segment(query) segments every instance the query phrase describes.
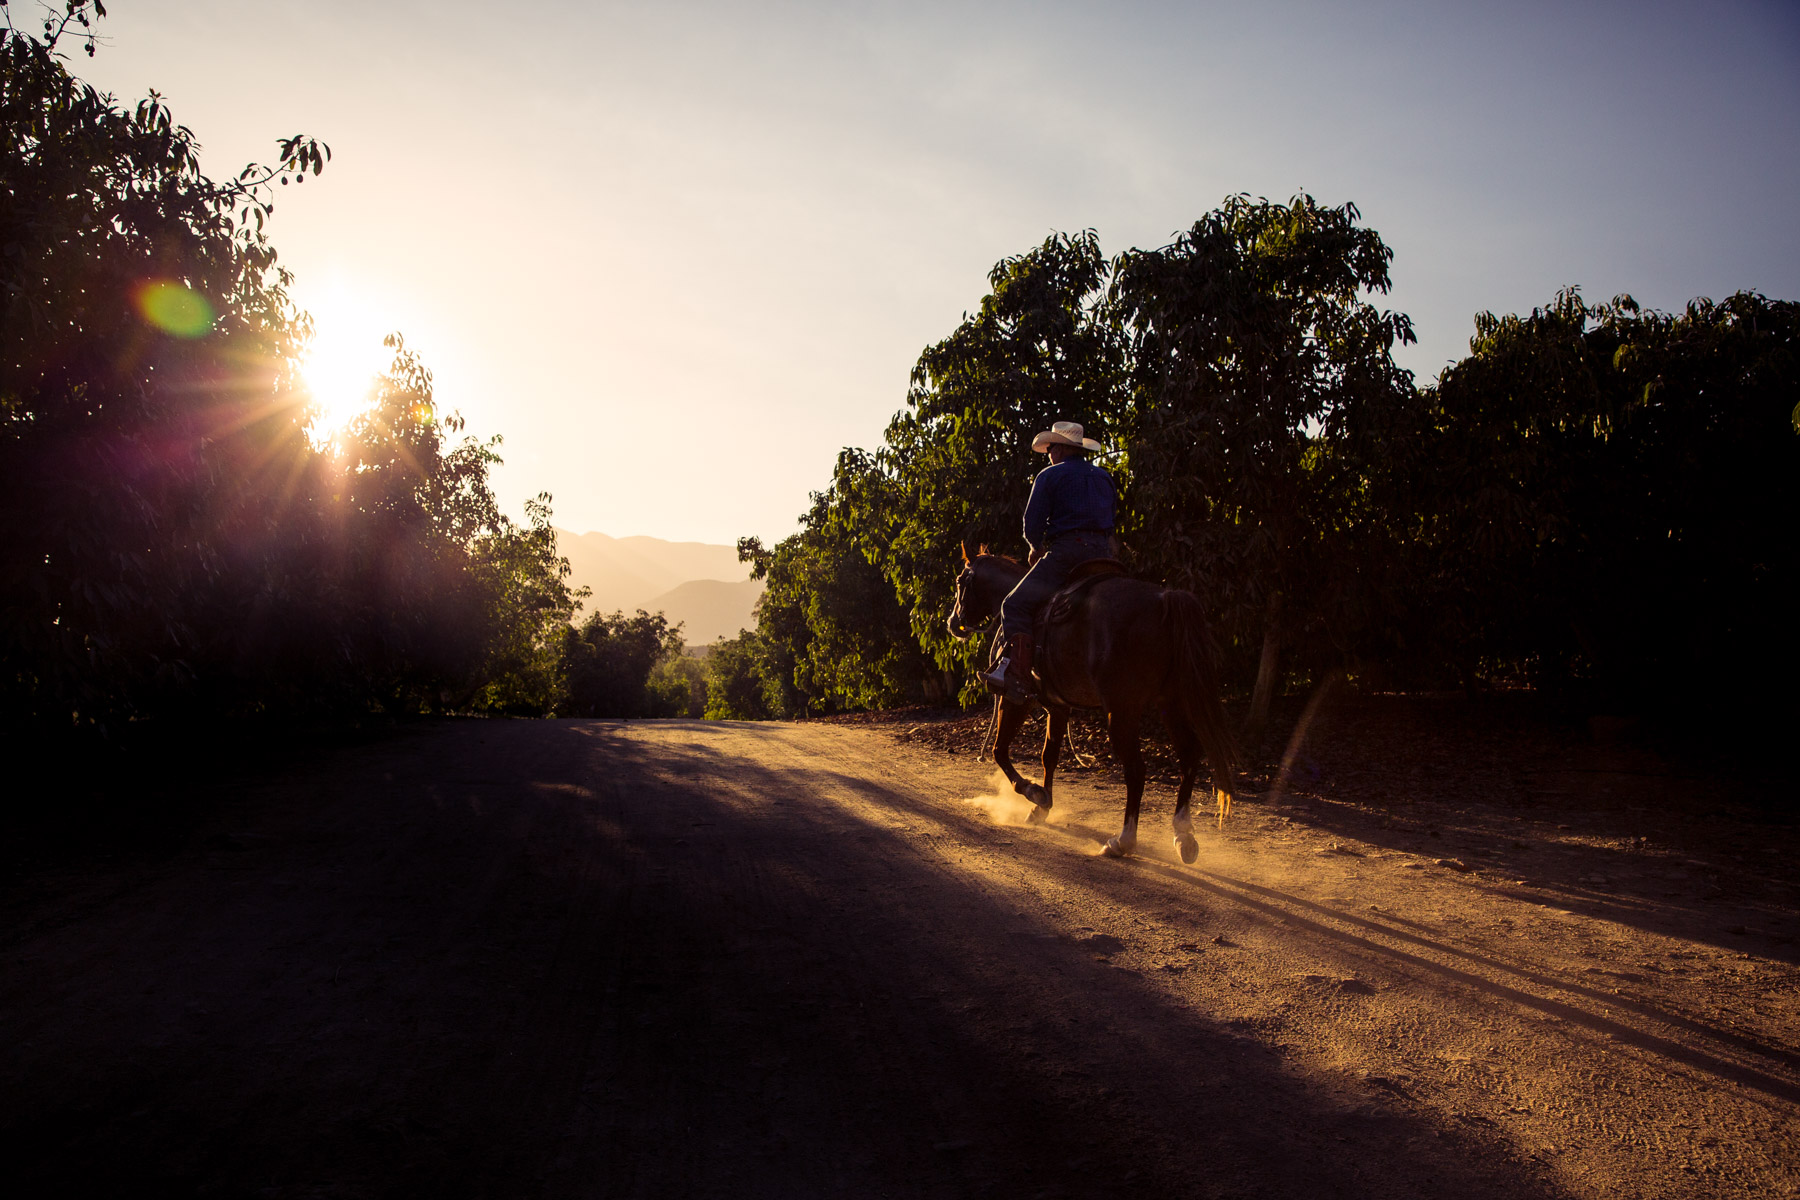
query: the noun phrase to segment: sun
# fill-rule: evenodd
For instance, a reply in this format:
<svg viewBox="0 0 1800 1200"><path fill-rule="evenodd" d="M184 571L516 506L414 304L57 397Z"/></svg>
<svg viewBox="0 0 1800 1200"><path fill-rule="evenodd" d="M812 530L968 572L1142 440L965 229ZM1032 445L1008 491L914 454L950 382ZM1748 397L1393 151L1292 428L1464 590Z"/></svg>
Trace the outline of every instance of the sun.
<svg viewBox="0 0 1800 1200"><path fill-rule="evenodd" d="M309 427L316 442L331 442L351 421L369 408L378 376L388 367L392 352L382 345L385 332L380 316L348 289L336 286L318 297L311 309L315 332L300 370L311 397L312 416Z"/></svg>

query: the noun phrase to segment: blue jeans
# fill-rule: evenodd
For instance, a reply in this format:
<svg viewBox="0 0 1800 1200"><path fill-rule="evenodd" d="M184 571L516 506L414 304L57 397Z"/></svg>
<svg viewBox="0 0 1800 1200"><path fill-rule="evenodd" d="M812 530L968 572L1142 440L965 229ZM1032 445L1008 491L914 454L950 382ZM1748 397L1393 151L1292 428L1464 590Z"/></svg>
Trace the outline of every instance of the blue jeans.
<svg viewBox="0 0 1800 1200"><path fill-rule="evenodd" d="M1003 637L1032 632L1035 612L1056 592L1062 588L1075 567L1089 560L1112 556L1111 534L1084 531L1064 534L1054 540L1045 553L1003 600L1001 607Z"/></svg>

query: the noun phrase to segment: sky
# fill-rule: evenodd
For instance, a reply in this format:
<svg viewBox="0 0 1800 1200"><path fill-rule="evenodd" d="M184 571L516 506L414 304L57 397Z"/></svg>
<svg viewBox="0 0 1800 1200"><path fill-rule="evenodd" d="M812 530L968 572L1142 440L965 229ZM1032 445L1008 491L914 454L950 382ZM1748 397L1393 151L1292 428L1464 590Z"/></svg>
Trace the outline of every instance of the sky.
<svg viewBox="0 0 1800 1200"><path fill-rule="evenodd" d="M71 60L78 74L127 102L155 87L203 144L202 165L215 179L274 156L276 137L304 132L329 143L334 157L322 177L280 192L270 233L322 340L376 358L382 333L399 330L434 371L439 406L462 412L472 433L505 437L495 490L516 517L527 497L548 490L562 528L713 542L788 535L844 445L877 446L919 354L980 304L990 266L1060 231L1096 228L1106 253L1162 246L1231 193L1353 202L1394 251L1392 293L1377 303L1412 315L1420 342L1396 355L1424 383L1466 351L1474 313L1529 311L1569 284L1600 301L1625 291L1662 310L1746 288L1800 300L1800 8L1788 3L1187 3L562 3L514 7L460 0L110 0L98 56Z"/></svg>

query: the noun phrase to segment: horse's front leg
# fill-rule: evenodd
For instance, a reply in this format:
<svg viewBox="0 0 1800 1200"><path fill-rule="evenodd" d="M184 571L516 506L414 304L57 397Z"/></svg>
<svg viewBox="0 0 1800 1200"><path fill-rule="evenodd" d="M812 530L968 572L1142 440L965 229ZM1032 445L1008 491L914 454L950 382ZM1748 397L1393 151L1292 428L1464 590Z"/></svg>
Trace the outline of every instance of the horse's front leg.
<svg viewBox="0 0 1800 1200"><path fill-rule="evenodd" d="M1040 823L1045 820L1053 803L1053 779L1065 738L1070 711L1064 707L1052 707L1047 710L1046 737L1042 753L1043 781L1039 796L1032 797L1036 805L1029 817L1031 823Z"/></svg>
<svg viewBox="0 0 1800 1200"><path fill-rule="evenodd" d="M1108 840L1103 849L1108 856L1121 857L1133 851L1137 840L1137 828L1146 773L1144 760L1139 745L1139 713L1109 712L1108 717L1110 741L1114 756L1124 769L1127 788L1127 798L1123 826L1120 834Z"/></svg>
<svg viewBox="0 0 1800 1200"><path fill-rule="evenodd" d="M1002 702L993 759L1011 783L1014 791L1036 804L1047 808L1047 797L1042 787L1025 779L1014 766L1010 756L1011 744L1029 712L1029 706Z"/></svg>

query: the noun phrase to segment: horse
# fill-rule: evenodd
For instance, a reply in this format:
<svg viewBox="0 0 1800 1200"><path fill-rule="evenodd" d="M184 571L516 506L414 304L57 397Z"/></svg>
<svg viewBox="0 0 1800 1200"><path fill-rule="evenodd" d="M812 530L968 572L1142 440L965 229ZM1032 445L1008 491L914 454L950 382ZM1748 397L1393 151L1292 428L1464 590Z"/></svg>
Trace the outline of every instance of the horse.
<svg viewBox="0 0 1800 1200"><path fill-rule="evenodd" d="M1029 821L1040 824L1052 809L1054 776L1072 705L1104 710L1114 755L1124 768L1127 794L1122 831L1105 843L1104 854L1119 858L1134 851L1146 770L1139 744L1143 715L1159 705L1179 758L1182 776L1173 820L1175 846L1183 863L1193 863L1199 854L1189 807L1202 752L1208 762L1221 827L1229 814L1236 789L1232 740L1214 682L1204 612L1194 594L1116 573L1089 578L1064 589L1046 606L1051 615L1042 622L1036 671L1048 716L1041 785L1027 781L1013 765L1008 749L1030 708L1000 698L994 759L1019 794L1034 803ZM965 545L948 630L961 641L992 622L1002 601L1027 570L1013 558L983 552L971 558Z"/></svg>

